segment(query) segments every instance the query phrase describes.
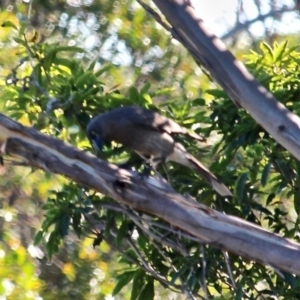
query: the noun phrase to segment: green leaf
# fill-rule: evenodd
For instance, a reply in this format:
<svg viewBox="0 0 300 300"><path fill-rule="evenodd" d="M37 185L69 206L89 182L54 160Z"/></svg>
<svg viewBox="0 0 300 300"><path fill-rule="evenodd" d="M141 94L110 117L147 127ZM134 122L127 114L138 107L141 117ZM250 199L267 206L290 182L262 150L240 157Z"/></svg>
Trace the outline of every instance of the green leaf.
<svg viewBox="0 0 300 300"><path fill-rule="evenodd" d="M198 98L194 99L192 103L193 103L193 106L205 106L206 102L203 98Z"/></svg>
<svg viewBox="0 0 300 300"><path fill-rule="evenodd" d="M124 95L117 93L111 93L109 96L110 99L114 100L123 101L127 99Z"/></svg>
<svg viewBox="0 0 300 300"><path fill-rule="evenodd" d="M141 269L135 272L133 279L132 287L131 296L130 300L134 300L138 299L138 295L139 296L141 291L144 284L144 280L145 272Z"/></svg>
<svg viewBox="0 0 300 300"><path fill-rule="evenodd" d="M79 87L79 88L84 86L86 83L86 85L89 84L94 77L93 73L89 71L88 71L86 72L85 72L78 76L74 83L75 83L75 85Z"/></svg>
<svg viewBox="0 0 300 300"><path fill-rule="evenodd" d="M140 93L141 91L141 94L147 93L151 86L151 84L152 83L148 82L142 87Z"/></svg>
<svg viewBox="0 0 300 300"><path fill-rule="evenodd" d="M268 206L272 201L275 197L277 195L275 193L271 193L271 195L270 193L266 201L266 205Z"/></svg>
<svg viewBox="0 0 300 300"><path fill-rule="evenodd" d="M145 93L143 93L142 96L145 102L147 102L147 104L152 104L153 103L152 99L149 94Z"/></svg>
<svg viewBox="0 0 300 300"><path fill-rule="evenodd" d="M34 245L35 245L39 244L43 237L44 233L43 231L40 231L35 235L34 240Z"/></svg>
<svg viewBox="0 0 300 300"><path fill-rule="evenodd" d="M56 65L59 65L64 66L70 69L70 70L74 69L74 65L75 65L74 61L73 61L69 59L57 57L55 57L53 61ZM65 78L64 79L65 81Z"/></svg>
<svg viewBox="0 0 300 300"><path fill-rule="evenodd" d="M120 275L117 276L117 279L118 281L116 285L113 290L112 295L113 296L117 295L121 290L122 288L128 284L132 279L136 271L128 271L130 272L125 272Z"/></svg>
<svg viewBox="0 0 300 300"><path fill-rule="evenodd" d="M16 43L17 41L17 43L22 45L26 47L27 47L27 45L26 41L25 41L22 39L15 37L13 38Z"/></svg>
<svg viewBox="0 0 300 300"><path fill-rule="evenodd" d="M93 71L95 66L97 62L97 59L92 62L90 62L92 63L88 66L87 71Z"/></svg>
<svg viewBox="0 0 300 300"><path fill-rule="evenodd" d="M288 164L283 160L276 160L277 165L280 171L280 172L284 178L286 182L290 182L292 181L291 170Z"/></svg>
<svg viewBox="0 0 300 300"><path fill-rule="evenodd" d="M59 236L58 235L54 230L50 235L46 247L47 245L47 254L49 258L50 259L51 259L53 254L58 252L58 248L60 240Z"/></svg>
<svg viewBox="0 0 300 300"><path fill-rule="evenodd" d="M184 265L181 269L180 267L180 270L173 275L171 279L171 283L174 284L179 277L182 276L183 273L186 272L186 271L188 267L189 266Z"/></svg>
<svg viewBox="0 0 300 300"><path fill-rule="evenodd" d="M82 48L74 46L57 46L59 47L55 47L54 49L56 53L61 52L75 52L82 53L87 52Z"/></svg>
<svg viewBox="0 0 300 300"><path fill-rule="evenodd" d="M206 93L213 96L217 98L222 98L226 97L227 99L227 97L226 93L222 90L214 89L209 89L211 90L206 90Z"/></svg>
<svg viewBox="0 0 300 300"><path fill-rule="evenodd" d="M287 40L281 43L276 47L275 46L273 54L274 58L274 62L280 61L283 57L283 55L285 52L288 42Z"/></svg>
<svg viewBox="0 0 300 300"><path fill-rule="evenodd" d="M18 30L18 28L15 24L10 21L6 21L2 23L1 26L1 27L5 28L4 27L8 28L7 27L15 28L14 29Z"/></svg>
<svg viewBox="0 0 300 300"><path fill-rule="evenodd" d="M134 259L137 259L136 254L133 250L134 249L128 249L126 252L127 255L125 256L121 256L121 259L120 257L119 262L128 264L132 264L131 260L127 258L128 256Z"/></svg>
<svg viewBox="0 0 300 300"><path fill-rule="evenodd" d="M48 213L45 220L44 221L42 225L42 229L45 231L47 231L50 226L55 223L60 219L60 210L56 208L51 210L52 214Z"/></svg>
<svg viewBox="0 0 300 300"><path fill-rule="evenodd" d="M153 300L155 295L154 288L154 283L152 279L149 279L149 280L142 290L138 298L138 300Z"/></svg>
<svg viewBox="0 0 300 300"><path fill-rule="evenodd" d="M168 94L175 90L175 88L161 88L163 89L158 89L158 90L152 93L150 93L151 97L159 96L161 95Z"/></svg>
<svg viewBox="0 0 300 300"><path fill-rule="evenodd" d="M128 222L126 221L124 221L120 227L118 231L118 232L116 240L118 246L120 246L122 242L123 239L127 233L128 229Z"/></svg>
<svg viewBox="0 0 300 300"><path fill-rule="evenodd" d="M138 104L140 101L140 96L138 91L135 87L131 87L129 90L129 97L132 102L133 103L134 103Z"/></svg>
<svg viewBox="0 0 300 300"><path fill-rule="evenodd" d="M105 66L94 73L95 77L99 77L100 76L105 72L110 70L113 66L112 65L109 65Z"/></svg>
<svg viewBox="0 0 300 300"><path fill-rule="evenodd" d="M149 239L142 233L140 233L138 237L137 242L139 246L139 247L144 248L145 248L149 241Z"/></svg>
<svg viewBox="0 0 300 300"><path fill-rule="evenodd" d="M272 214L267 208L263 206L259 203L253 202L252 205L252 209L254 209L267 215L270 215L271 217Z"/></svg>
<svg viewBox="0 0 300 300"><path fill-rule="evenodd" d="M235 194L237 198L238 202L238 203L242 203L242 201L244 197L245 186L248 179L248 173L243 173L238 179L236 183Z"/></svg>
<svg viewBox="0 0 300 300"><path fill-rule="evenodd" d="M273 50L271 46L264 42L260 44L260 47L264 54L264 58L265 58L270 61L273 61L274 59L273 54Z"/></svg>
<svg viewBox="0 0 300 300"><path fill-rule="evenodd" d="M16 120L17 120L24 116L24 112L20 112L16 111L17 112L10 113L10 117Z"/></svg>
<svg viewBox="0 0 300 300"><path fill-rule="evenodd" d="M51 209L56 208L55 203L51 200L49 201L47 201L44 205L43 203L42 208L43 210L47 210Z"/></svg>
<svg viewBox="0 0 300 300"><path fill-rule="evenodd" d="M261 182L262 186L265 186L267 184L270 172L271 164L272 163L268 163L264 168L262 172L261 178Z"/></svg>
<svg viewBox="0 0 300 300"><path fill-rule="evenodd" d="M68 233L70 222L70 216L66 214L65 214L60 218L59 227L59 231L60 235L62 238L66 236Z"/></svg>
<svg viewBox="0 0 300 300"><path fill-rule="evenodd" d="M48 71L50 70L50 67L54 61L55 57L56 57L56 53L55 49L51 49L53 50L50 50L43 60L43 64L44 68Z"/></svg>
<svg viewBox="0 0 300 300"><path fill-rule="evenodd" d="M234 300L239 300L243 299L243 295L244 295L243 289L241 285L239 285L235 293L235 297Z"/></svg>
<svg viewBox="0 0 300 300"><path fill-rule="evenodd" d="M295 211L299 214L300 210L300 193L297 191L295 191L294 194L294 207Z"/></svg>
<svg viewBox="0 0 300 300"><path fill-rule="evenodd" d="M89 89L84 93L83 94L79 92L77 94L77 99L86 99L92 95L96 95L97 93L102 92L102 87L100 86L95 86ZM75 97L74 98L75 100Z"/></svg>
<svg viewBox="0 0 300 300"><path fill-rule="evenodd" d="M81 212L77 211L73 214L72 218L73 220L72 224L74 229L74 230L79 237L80 237L81 233L80 220L81 222Z"/></svg>
<svg viewBox="0 0 300 300"><path fill-rule="evenodd" d="M293 288L296 287L297 278L292 274L282 271L281 271L284 276L284 278L289 285Z"/></svg>

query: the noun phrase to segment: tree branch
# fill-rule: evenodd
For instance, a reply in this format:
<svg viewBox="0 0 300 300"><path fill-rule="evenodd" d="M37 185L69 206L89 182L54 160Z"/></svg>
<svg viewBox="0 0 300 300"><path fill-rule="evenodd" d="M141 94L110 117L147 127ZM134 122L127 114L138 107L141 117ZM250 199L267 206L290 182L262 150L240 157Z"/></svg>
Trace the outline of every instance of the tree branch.
<svg viewBox="0 0 300 300"><path fill-rule="evenodd" d="M283 104L277 101L271 93L267 90L252 76L241 62L237 60L219 39L207 29L205 25L193 7L190 5L189 0L153 0L172 26L172 31L173 37L183 44L193 56L196 61L207 69L212 77L219 83L224 90L237 105L244 108L273 138L300 161L300 118L287 109Z"/></svg>
<svg viewBox="0 0 300 300"><path fill-rule="evenodd" d="M0 114L0 149L8 155L16 157L30 165L53 173L63 174L71 180L104 194L129 207L157 216L176 227L188 233L201 241L236 254L282 270L300 275L300 244L288 240L241 219L225 215L197 202L192 202L190 198L186 198L176 192L165 182L152 176L149 180L137 174L107 163L88 153L80 150L57 139L40 133L34 129L23 126Z"/></svg>

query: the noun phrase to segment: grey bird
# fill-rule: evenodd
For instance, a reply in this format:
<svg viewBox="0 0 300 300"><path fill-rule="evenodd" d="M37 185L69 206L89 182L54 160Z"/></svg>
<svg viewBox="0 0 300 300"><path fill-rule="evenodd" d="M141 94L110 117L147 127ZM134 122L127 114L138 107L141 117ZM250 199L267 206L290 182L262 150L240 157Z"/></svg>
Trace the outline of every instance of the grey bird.
<svg viewBox="0 0 300 300"><path fill-rule="evenodd" d="M99 115L92 119L87 126L87 135L94 147L101 151L104 143L113 141L122 144L126 148L135 152L146 159L150 159L154 169L158 163L166 161L174 161L195 170L222 196L233 196L228 188L200 162L196 158L186 151L183 145L174 140L173 135L182 134L203 142L205 139L193 132L187 130L175 122L153 111L135 106L124 106Z"/></svg>

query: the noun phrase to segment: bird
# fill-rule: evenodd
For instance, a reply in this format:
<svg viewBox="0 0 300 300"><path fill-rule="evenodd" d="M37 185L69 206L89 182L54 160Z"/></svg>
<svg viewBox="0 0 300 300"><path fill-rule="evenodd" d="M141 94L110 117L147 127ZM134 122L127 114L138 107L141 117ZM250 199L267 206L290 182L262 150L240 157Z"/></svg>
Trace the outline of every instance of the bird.
<svg viewBox="0 0 300 300"><path fill-rule="evenodd" d="M179 135L186 135L198 141L205 141L205 139L197 134L182 127L174 121L151 110L135 106L123 106L98 115L91 119L87 126L86 133L88 138L93 146L101 152L103 148L103 145L113 141L122 145L127 149L135 152L145 159L149 160L154 170L159 163L167 161L173 161L190 168L194 170L208 182L217 193L224 197L232 196L232 194L226 185L223 184L213 173L191 154L185 149L183 145L175 141L174 136Z"/></svg>

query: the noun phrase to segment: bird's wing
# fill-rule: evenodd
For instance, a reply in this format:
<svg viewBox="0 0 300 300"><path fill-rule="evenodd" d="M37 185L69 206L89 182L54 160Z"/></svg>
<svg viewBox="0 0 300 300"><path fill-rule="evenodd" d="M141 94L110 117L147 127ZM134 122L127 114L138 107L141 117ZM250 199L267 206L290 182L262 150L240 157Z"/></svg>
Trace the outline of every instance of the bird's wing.
<svg viewBox="0 0 300 300"><path fill-rule="evenodd" d="M206 141L206 139L193 132L191 132L182 127L178 124L170 119L167 118L153 111L145 109L138 107L133 106L129 107L123 107L124 112L126 116L132 123L137 124L141 126L145 126L150 128L161 132L165 132L171 135L174 134L184 134L189 136L194 139L201 141Z"/></svg>

